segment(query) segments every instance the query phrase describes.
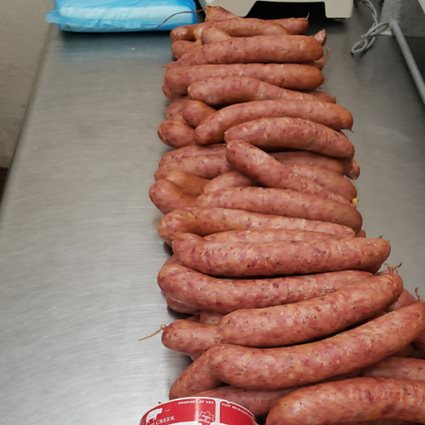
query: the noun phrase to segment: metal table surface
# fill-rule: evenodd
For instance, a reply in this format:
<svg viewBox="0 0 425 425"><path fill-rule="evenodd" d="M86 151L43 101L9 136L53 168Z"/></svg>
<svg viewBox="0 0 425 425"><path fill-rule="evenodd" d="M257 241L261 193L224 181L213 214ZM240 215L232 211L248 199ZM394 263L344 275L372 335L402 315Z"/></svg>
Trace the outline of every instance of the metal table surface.
<svg viewBox="0 0 425 425"><path fill-rule="evenodd" d="M88 35L62 34L52 30L6 190L0 217L0 416L3 425L17 425L28 421L45 425L62 424L120 425L137 423L142 413L160 401L165 401L170 384L188 361L162 347L158 336L143 342L137 341L171 319L155 281L156 275L168 254L157 234L155 226L160 216L148 199L148 189L158 162L166 148L157 140L156 127L162 119L165 103L160 89L164 66L170 58L167 34ZM392 241L393 250L390 263L403 263L401 271L408 288L425 287L423 280L425 217L425 124L423 107L395 41L383 37L365 57L356 59L349 55L349 48L368 23L365 16L357 13L350 21L330 26L328 43L331 53L325 72L328 79L325 88L354 112L356 123L351 137L357 148L357 158L363 170L358 183L366 230L373 236L382 235Z"/></svg>

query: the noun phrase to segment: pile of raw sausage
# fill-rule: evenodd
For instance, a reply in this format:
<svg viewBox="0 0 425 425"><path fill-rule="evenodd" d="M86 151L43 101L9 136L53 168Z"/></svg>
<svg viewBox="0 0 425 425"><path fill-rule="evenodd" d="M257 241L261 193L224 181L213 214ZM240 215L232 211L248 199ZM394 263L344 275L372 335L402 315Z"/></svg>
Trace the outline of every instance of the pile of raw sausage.
<svg viewBox="0 0 425 425"><path fill-rule="evenodd" d="M193 362L172 385L170 398L205 395L228 399L249 408L256 416L267 416L266 425L384 423L425 423L425 361L420 358L425 352L425 305L403 289L403 281L393 268L381 269L390 252L390 243L383 238L367 238L362 229L362 217L357 209L357 193L352 181L359 176L359 167L354 158L354 146L342 130L352 129L353 115L328 94L317 90L324 80L321 69L326 59L323 48L326 37L324 30L312 36L303 35L308 27L307 19L280 19L268 21L236 17L220 7L207 8L205 23L176 28L171 32L172 50L175 60L166 69L163 89L170 102L158 133L161 140L175 148L161 158L150 193L151 200L164 215L159 224L159 235L172 247L173 255L159 272L158 283L171 310L191 316L170 323L162 332L163 345L193 358Z"/></svg>

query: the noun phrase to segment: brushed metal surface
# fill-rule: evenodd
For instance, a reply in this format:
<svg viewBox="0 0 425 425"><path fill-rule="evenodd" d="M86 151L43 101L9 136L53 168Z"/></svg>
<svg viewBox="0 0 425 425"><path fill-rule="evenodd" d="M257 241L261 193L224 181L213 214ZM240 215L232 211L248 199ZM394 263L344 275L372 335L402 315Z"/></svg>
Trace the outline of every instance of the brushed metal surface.
<svg viewBox="0 0 425 425"><path fill-rule="evenodd" d="M0 415L2 424L13 425L31 422L45 425L70 424L113 425L136 424L143 413L158 402L166 400L169 385L188 361L162 347L159 335L141 343L137 341L171 319L155 281L156 274L168 255L156 232L155 226L160 215L150 203L147 192L159 159L165 148L157 139L156 127L162 118L165 102L160 89L164 66L170 58L168 38L163 34L89 35L62 35L53 30L35 94L12 168L0 216ZM368 24L367 18L360 15L345 23L330 25L328 45L331 53L326 70L328 81L325 88L353 111L356 121L352 138L357 147L357 158L363 169L358 184L366 230L373 236L383 235L393 243L392 263L404 262L401 272L409 288L425 287L422 276L425 255L422 245L425 235L425 176L424 111L395 41L382 37L364 58L351 58L349 48Z"/></svg>

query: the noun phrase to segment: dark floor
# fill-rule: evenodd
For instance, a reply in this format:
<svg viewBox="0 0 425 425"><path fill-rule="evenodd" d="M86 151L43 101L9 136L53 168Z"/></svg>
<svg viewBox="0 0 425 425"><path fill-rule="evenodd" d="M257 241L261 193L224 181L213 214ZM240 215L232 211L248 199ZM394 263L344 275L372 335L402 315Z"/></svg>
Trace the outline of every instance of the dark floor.
<svg viewBox="0 0 425 425"><path fill-rule="evenodd" d="M9 171L5 168L0 168L0 203L1 201L1 200L7 176L7 171Z"/></svg>

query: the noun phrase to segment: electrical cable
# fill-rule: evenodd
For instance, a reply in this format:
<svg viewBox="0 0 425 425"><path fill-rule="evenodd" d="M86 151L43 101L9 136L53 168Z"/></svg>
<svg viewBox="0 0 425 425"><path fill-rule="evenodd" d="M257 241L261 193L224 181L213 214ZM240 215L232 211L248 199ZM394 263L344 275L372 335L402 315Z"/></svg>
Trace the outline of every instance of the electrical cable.
<svg viewBox="0 0 425 425"><path fill-rule="evenodd" d="M373 23L366 33L362 34L360 40L353 45L351 49L351 54L353 55L362 54L372 47L375 42L378 35L389 29L390 24L387 22L379 22L378 12L376 8L371 0L357 0L362 4L367 7L371 11L372 15Z"/></svg>

